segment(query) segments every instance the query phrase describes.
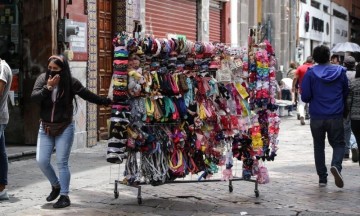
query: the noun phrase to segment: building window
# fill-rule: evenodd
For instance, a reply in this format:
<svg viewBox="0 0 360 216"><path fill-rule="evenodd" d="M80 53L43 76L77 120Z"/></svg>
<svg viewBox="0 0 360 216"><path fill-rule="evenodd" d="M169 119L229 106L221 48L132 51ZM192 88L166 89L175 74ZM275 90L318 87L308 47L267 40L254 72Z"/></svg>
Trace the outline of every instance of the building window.
<svg viewBox="0 0 360 216"><path fill-rule="evenodd" d="M347 31L346 30L342 30L341 35L341 36L346 37L347 37Z"/></svg>
<svg viewBox="0 0 360 216"><path fill-rule="evenodd" d="M312 17L312 29L316 31L323 32L324 32L324 21L315 17Z"/></svg>
<svg viewBox="0 0 360 216"><path fill-rule="evenodd" d="M352 29L351 28L351 33L350 38L352 39L356 39L358 36L358 32L356 30Z"/></svg>
<svg viewBox="0 0 360 216"><path fill-rule="evenodd" d="M333 10L333 15L341 19L346 20L347 20L347 15L338 11L334 9Z"/></svg>
<svg viewBox="0 0 360 216"><path fill-rule="evenodd" d="M323 5L323 11L326 13L328 13L328 6Z"/></svg>
<svg viewBox="0 0 360 216"><path fill-rule="evenodd" d="M311 1L311 6L316 8L319 9L320 9L320 3L316 1L312 0Z"/></svg>

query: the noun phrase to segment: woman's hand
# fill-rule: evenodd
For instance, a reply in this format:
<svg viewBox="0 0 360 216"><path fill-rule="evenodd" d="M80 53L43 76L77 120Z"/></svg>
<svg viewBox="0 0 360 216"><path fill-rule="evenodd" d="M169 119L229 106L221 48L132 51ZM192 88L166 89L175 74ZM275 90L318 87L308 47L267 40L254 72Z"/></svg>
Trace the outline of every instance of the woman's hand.
<svg viewBox="0 0 360 216"><path fill-rule="evenodd" d="M104 101L101 103L105 106L108 106L112 104L113 102L110 98L106 98L104 97L101 99Z"/></svg>
<svg viewBox="0 0 360 216"><path fill-rule="evenodd" d="M60 81L60 76L58 75L56 75L53 77L50 75L47 81L47 86L49 86L54 87L58 85Z"/></svg>

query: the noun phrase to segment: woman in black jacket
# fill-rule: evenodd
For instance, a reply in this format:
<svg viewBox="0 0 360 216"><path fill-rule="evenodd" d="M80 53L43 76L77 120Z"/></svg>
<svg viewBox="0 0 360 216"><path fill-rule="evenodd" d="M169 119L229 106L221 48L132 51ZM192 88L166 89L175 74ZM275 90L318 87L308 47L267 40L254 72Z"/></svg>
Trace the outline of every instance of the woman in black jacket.
<svg viewBox="0 0 360 216"><path fill-rule="evenodd" d="M350 87L350 91L347 100L348 106L350 110L349 109L349 114L351 121L351 129L355 137L357 144L358 148L353 151L352 153L357 155L356 159L358 159L360 166L360 154L359 150L360 146L360 64L357 64L356 68L355 79L351 80Z"/></svg>
<svg viewBox="0 0 360 216"><path fill-rule="evenodd" d="M70 173L68 165L68 161L74 138L75 127L73 120L73 111L74 107L73 103L75 100L75 106L77 106L75 95L78 95L85 100L95 104L108 106L111 102L110 99L98 96L87 89L76 78L72 77L67 59L61 55L53 55L48 60L48 68L47 72L40 75L36 81L32 93L31 98L40 105L40 113L41 121L38 135L36 160L40 168L49 181L52 187L52 191L46 199L49 202L54 200L60 195L60 199L52 206L55 208L63 208L70 205L70 200L68 196L70 180ZM59 172L59 179L50 163L54 146L56 149L56 159Z"/></svg>

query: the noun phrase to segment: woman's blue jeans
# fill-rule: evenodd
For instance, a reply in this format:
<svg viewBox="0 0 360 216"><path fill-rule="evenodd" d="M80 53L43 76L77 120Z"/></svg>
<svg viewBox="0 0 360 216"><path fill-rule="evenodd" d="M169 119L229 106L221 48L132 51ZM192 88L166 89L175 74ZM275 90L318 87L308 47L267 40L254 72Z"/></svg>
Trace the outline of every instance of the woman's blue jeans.
<svg viewBox="0 0 360 216"><path fill-rule="evenodd" d="M5 124L0 124L0 184L2 185L6 185L8 184L7 180L8 170L8 159L6 151L5 143L5 139L4 132L7 125Z"/></svg>
<svg viewBox="0 0 360 216"><path fill-rule="evenodd" d="M71 150L72 145L74 140L74 121L64 130L64 132L58 136L54 137L47 135L43 129L41 125L40 126L38 135L36 160L41 170L48 179L52 186L56 186L60 185L61 189L60 191L60 195L68 195L69 191L70 179L71 174L69 169L68 162ZM59 179L57 176L51 163L51 157L54 147L56 150L56 162L59 173Z"/></svg>
<svg viewBox="0 0 360 216"><path fill-rule="evenodd" d="M343 118L338 118L334 119L317 120L311 119L310 122L310 126L314 144L314 150L315 164L317 172L319 176L320 180L326 180L327 174L327 169L325 163L325 138L327 134L327 136L329 143L333 149L333 153L332 157L331 166L335 166L340 173L342 169L342 163L345 149L344 132Z"/></svg>
<svg viewBox="0 0 360 216"><path fill-rule="evenodd" d="M357 148L357 143L354 135L351 128L351 121L349 117L345 119L344 120L344 124L345 142L345 154L349 154L350 153L350 149Z"/></svg>

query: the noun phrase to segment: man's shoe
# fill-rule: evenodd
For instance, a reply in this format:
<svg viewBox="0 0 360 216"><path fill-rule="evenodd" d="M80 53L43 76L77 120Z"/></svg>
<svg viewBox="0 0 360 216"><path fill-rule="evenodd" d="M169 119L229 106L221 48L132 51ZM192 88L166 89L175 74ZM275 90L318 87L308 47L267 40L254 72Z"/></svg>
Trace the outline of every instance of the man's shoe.
<svg viewBox="0 0 360 216"><path fill-rule="evenodd" d="M343 188L344 184L343 179L337 168L334 166L333 165L330 169L330 170L334 177L335 181L335 185L340 188Z"/></svg>
<svg viewBox="0 0 360 216"><path fill-rule="evenodd" d="M305 121L304 117L300 117L300 121L301 125L305 125Z"/></svg>
<svg viewBox="0 0 360 216"><path fill-rule="evenodd" d="M352 155L352 161L354 162L358 162L359 160L359 152L357 148L353 148L351 149Z"/></svg>
<svg viewBox="0 0 360 216"><path fill-rule="evenodd" d="M56 187L52 186L52 190L50 194L46 199L49 203L50 202L54 200L59 196L60 192L60 187L58 188L54 188Z"/></svg>
<svg viewBox="0 0 360 216"><path fill-rule="evenodd" d="M0 201L3 200L9 200L9 195L8 197L7 191L5 188L4 190L0 192Z"/></svg>
<svg viewBox="0 0 360 216"><path fill-rule="evenodd" d="M294 116L292 112L290 112L292 111L288 112L288 116Z"/></svg>
<svg viewBox="0 0 360 216"><path fill-rule="evenodd" d="M71 203L69 197L64 195L61 195L59 199L53 206L53 208L64 208L68 206L70 206Z"/></svg>
<svg viewBox="0 0 360 216"><path fill-rule="evenodd" d="M327 180L319 180L319 187L326 187L327 185Z"/></svg>

